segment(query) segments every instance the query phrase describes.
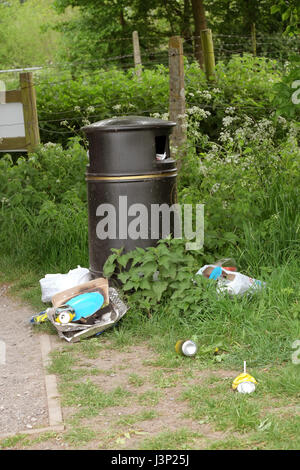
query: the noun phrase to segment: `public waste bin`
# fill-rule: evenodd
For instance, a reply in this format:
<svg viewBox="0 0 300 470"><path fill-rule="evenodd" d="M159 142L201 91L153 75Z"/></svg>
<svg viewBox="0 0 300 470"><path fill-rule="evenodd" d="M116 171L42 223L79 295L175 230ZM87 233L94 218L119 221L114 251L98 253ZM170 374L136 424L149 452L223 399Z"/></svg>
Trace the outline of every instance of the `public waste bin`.
<svg viewBox="0 0 300 470"><path fill-rule="evenodd" d="M167 207L171 208L177 202L176 183L177 170L175 161L170 156L169 137L176 123L147 117L133 116L108 119L93 123L82 128L88 138L89 146L89 162L86 175L88 194L89 246L90 273L97 278L103 275L103 266L111 252L111 248L123 248L123 254L138 247L145 248L156 245L158 240L173 233L175 212L169 211L170 221L163 226L164 218L168 217Z"/></svg>

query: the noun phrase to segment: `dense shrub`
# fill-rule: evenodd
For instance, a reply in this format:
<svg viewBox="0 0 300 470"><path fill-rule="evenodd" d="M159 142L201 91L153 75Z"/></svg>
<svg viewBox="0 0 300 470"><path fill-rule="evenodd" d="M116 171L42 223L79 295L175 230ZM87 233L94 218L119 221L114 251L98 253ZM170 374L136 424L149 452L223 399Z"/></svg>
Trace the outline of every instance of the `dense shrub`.
<svg viewBox="0 0 300 470"><path fill-rule="evenodd" d="M70 265L82 264L86 265L88 261L87 252L87 217L86 190L84 177L87 160L86 152L76 139L72 139L65 151L59 144L48 143L27 158L21 157L14 165L10 155L6 155L0 159L0 199L1 203L0 222L1 228L0 237L1 253L12 257L14 262L35 267L43 266L48 268L58 266L63 270L67 269Z"/></svg>
<svg viewBox="0 0 300 470"><path fill-rule="evenodd" d="M41 74L37 82L37 98L42 142L55 141L65 145L69 137L88 121L92 122L118 115L151 115L155 113L162 114L168 112L169 96L169 77L168 70L163 64L150 69L144 70L141 81L137 79L133 69L128 70L112 69L85 72L74 79L68 70L58 74L49 72ZM217 81L208 87L203 71L196 62L185 63L185 85L187 108L198 106L210 112L209 118L201 126L201 131L213 138L217 137L227 107L234 106L237 113L245 113L257 119L272 111L272 85L279 80L281 72L277 61L261 58L254 58L247 54L242 57L238 55L232 57L228 63L219 62L216 67Z"/></svg>
<svg viewBox="0 0 300 470"><path fill-rule="evenodd" d="M46 76L41 76L37 85L37 102L42 142L53 141L65 144L70 136L79 131L80 127L89 121L94 122L98 120L109 118L115 115L128 114L149 115L153 112L165 112L168 106L168 80L167 71L162 65L152 70L146 70L143 74L143 81L139 81L132 70L125 71L113 68L107 71L103 70L87 72L73 80L69 71L60 75L50 74Z"/></svg>

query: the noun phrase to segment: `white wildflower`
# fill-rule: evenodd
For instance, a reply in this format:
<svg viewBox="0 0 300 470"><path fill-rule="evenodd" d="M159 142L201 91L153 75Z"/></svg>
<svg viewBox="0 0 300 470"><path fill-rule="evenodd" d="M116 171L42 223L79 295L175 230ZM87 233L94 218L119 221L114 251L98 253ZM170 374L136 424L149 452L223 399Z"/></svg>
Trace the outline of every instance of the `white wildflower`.
<svg viewBox="0 0 300 470"><path fill-rule="evenodd" d="M44 144L44 147L48 148L52 147L56 147L57 145L57 144L52 142L48 142Z"/></svg>
<svg viewBox="0 0 300 470"><path fill-rule="evenodd" d="M220 139L222 142L233 143L233 139L230 134L230 133L226 131L227 132L220 132Z"/></svg>
<svg viewBox="0 0 300 470"><path fill-rule="evenodd" d="M215 183L212 187L211 189L211 193L215 193L220 187L220 183Z"/></svg>
<svg viewBox="0 0 300 470"><path fill-rule="evenodd" d="M230 116L227 116L223 118L222 122L224 127L227 127L234 121L234 117Z"/></svg>
<svg viewBox="0 0 300 470"><path fill-rule="evenodd" d="M222 202L223 209L226 209L228 206L228 202L224 200Z"/></svg>
<svg viewBox="0 0 300 470"><path fill-rule="evenodd" d="M208 90L198 90L195 92L203 98L204 99L209 100L213 97L212 96L209 92Z"/></svg>
<svg viewBox="0 0 300 470"><path fill-rule="evenodd" d="M229 107L225 109L225 113L228 114L233 114L235 110L235 108L233 107Z"/></svg>
<svg viewBox="0 0 300 470"><path fill-rule="evenodd" d="M288 126L287 125L287 121L284 117L280 116L278 116L278 122L284 127Z"/></svg>

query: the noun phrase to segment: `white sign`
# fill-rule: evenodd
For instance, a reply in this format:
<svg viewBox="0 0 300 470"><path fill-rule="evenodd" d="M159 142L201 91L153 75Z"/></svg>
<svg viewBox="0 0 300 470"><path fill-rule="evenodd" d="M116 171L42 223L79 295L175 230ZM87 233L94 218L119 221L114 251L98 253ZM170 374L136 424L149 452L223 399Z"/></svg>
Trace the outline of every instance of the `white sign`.
<svg viewBox="0 0 300 470"><path fill-rule="evenodd" d="M2 138L25 137L24 117L23 112L23 103L5 103L0 105L0 139ZM0 152L7 152L7 150L0 150ZM21 150L26 150L25 148ZM11 153L13 150L10 150Z"/></svg>
<svg viewBox="0 0 300 470"><path fill-rule="evenodd" d="M23 110L23 103L6 103L4 104L0 104L0 138L7 137L5 138L14 137L25 137L25 132Z"/></svg>

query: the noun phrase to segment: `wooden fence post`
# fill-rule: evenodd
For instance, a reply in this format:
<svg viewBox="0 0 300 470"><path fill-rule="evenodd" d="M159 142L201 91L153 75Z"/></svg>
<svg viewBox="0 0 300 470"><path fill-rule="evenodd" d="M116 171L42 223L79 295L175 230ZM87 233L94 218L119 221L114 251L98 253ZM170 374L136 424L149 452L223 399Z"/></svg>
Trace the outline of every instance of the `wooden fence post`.
<svg viewBox="0 0 300 470"><path fill-rule="evenodd" d="M171 136L171 145L177 149L179 158L178 163L179 168L181 164L180 158L183 154L186 141L186 129L185 106L184 75L183 45L182 40L179 36L170 37L169 44L169 87L170 91L169 96L169 116L170 120L176 122L177 124Z"/></svg>
<svg viewBox="0 0 300 470"><path fill-rule="evenodd" d="M135 31L132 33L133 43L134 57L134 61L136 72L137 77L141 78L142 70L142 66L140 50L139 39L138 33L139 32Z"/></svg>
<svg viewBox="0 0 300 470"><path fill-rule="evenodd" d="M256 28L255 23L252 23L251 26L251 36L252 46L253 56L256 57Z"/></svg>
<svg viewBox="0 0 300 470"><path fill-rule="evenodd" d="M40 142L36 101L36 96L33 81L33 76L32 72L24 72L20 74L20 80L21 94L23 106L24 119L25 135L27 147L28 152L32 152Z"/></svg>
<svg viewBox="0 0 300 470"><path fill-rule="evenodd" d="M201 31L201 39L204 58L205 69L206 77L208 81L211 81L215 79L215 62L213 42L212 37L212 33L210 29L206 29Z"/></svg>

